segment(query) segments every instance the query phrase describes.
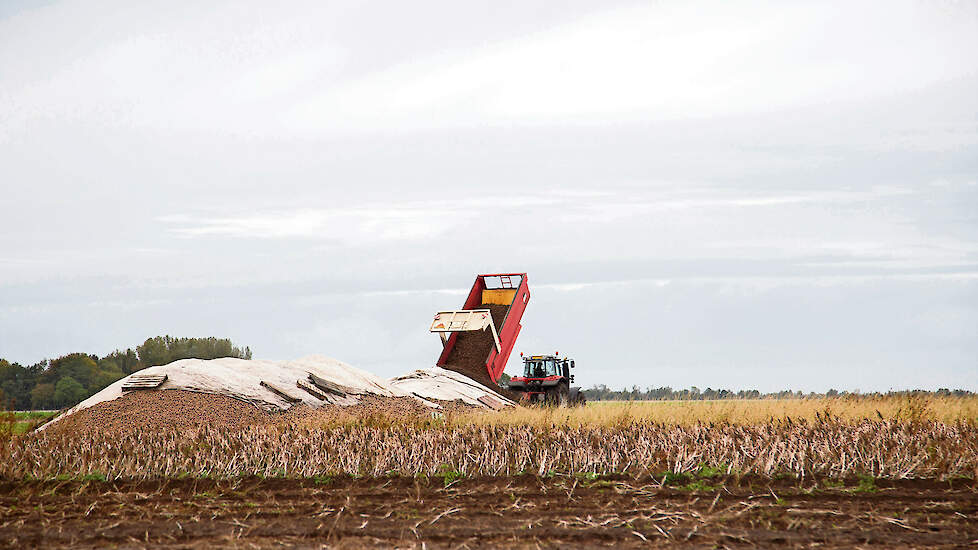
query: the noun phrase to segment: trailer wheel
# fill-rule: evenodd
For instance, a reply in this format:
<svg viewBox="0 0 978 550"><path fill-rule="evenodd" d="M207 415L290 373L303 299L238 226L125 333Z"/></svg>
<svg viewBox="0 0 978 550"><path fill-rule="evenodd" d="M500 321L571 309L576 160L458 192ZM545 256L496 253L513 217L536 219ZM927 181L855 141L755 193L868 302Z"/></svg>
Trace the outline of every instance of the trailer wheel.
<svg viewBox="0 0 978 550"><path fill-rule="evenodd" d="M574 407L581 406L581 407L586 406L586 398L579 388L571 388L570 395L569 404Z"/></svg>
<svg viewBox="0 0 978 550"><path fill-rule="evenodd" d="M559 397L556 388L548 388L545 392L543 399L543 404L547 406L552 407L559 405Z"/></svg>

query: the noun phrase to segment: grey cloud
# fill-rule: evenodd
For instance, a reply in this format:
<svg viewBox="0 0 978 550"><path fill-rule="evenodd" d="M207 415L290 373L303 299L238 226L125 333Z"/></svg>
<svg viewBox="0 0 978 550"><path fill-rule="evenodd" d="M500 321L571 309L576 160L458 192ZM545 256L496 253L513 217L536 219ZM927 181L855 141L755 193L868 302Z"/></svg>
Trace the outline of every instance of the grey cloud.
<svg viewBox="0 0 978 550"><path fill-rule="evenodd" d="M423 331L432 310L454 306L477 271L528 270L534 295L521 338L522 350L560 348L614 378L582 377L582 382L811 389L964 386L976 389L978 290L978 63L970 51L978 32L970 4L939 7L900 3L715 5L702 16L684 4L364 4L348 9L316 2L267 13L259 3L195 5L62 2L0 12L0 206L0 356L25 362L80 349L101 353L162 333L230 336L269 358L321 352L387 375L432 362L439 342ZM588 37L608 37L588 52ZM641 35L666 25L669 33ZM839 32L823 32L830 18Z"/></svg>

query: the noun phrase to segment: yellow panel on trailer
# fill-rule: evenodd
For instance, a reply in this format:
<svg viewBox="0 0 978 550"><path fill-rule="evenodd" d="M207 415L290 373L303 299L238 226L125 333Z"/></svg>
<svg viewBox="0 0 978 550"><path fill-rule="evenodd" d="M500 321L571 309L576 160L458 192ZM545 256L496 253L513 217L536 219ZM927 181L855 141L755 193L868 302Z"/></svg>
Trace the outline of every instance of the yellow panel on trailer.
<svg viewBox="0 0 978 550"><path fill-rule="evenodd" d="M482 304L485 305L490 304L505 305L509 306L513 303L517 290L515 289L484 289L482 292Z"/></svg>

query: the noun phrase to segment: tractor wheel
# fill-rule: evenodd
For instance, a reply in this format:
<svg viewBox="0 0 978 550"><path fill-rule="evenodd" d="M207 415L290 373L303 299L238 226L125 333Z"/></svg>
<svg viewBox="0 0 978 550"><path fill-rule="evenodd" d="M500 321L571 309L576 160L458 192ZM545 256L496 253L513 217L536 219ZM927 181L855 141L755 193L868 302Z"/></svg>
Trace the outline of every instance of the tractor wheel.
<svg viewBox="0 0 978 550"><path fill-rule="evenodd" d="M579 406L582 407L586 406L586 398L579 388L573 388L570 393L570 406L577 407Z"/></svg>
<svg viewBox="0 0 978 550"><path fill-rule="evenodd" d="M558 405L561 407L567 407L570 402L569 393L569 389L567 385L561 384L558 388Z"/></svg>
<svg viewBox="0 0 978 550"><path fill-rule="evenodd" d="M543 400L543 404L550 407L554 407L559 405L559 397L556 388L550 388L552 389L547 389Z"/></svg>

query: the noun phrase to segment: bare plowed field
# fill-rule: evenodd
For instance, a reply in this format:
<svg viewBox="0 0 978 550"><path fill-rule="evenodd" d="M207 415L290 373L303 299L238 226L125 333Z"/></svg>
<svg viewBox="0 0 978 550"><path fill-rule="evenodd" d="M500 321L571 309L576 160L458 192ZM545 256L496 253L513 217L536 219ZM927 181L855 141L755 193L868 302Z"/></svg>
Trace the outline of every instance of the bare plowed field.
<svg viewBox="0 0 978 550"><path fill-rule="evenodd" d="M193 479L134 482L0 482L0 546L14 548L119 548L380 547L426 548L485 547L621 547L676 546L693 548L754 547L886 548L921 547L945 548L966 547L978 540L978 498L974 482L878 481L870 488L856 481L843 485L750 479L728 480L706 490L660 486L654 480L515 477L448 481L442 479L247 479L227 480Z"/></svg>

